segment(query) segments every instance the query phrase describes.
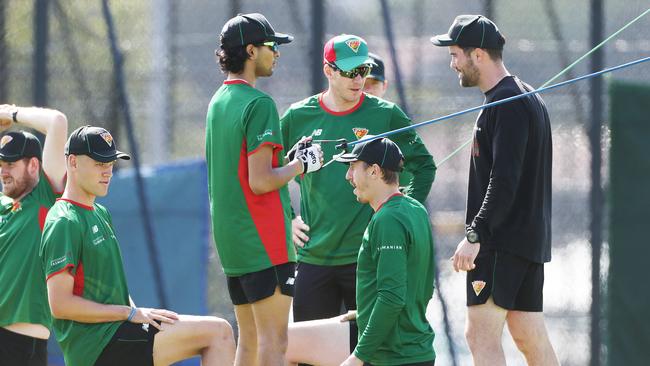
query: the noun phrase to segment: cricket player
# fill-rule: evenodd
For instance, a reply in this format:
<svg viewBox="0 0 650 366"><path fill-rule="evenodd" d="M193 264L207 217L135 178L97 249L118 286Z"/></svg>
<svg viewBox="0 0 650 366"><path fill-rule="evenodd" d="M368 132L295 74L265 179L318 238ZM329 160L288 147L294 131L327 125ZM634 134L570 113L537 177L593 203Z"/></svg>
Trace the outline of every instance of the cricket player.
<svg viewBox="0 0 650 366"><path fill-rule="evenodd" d="M2 180L2 192L0 196L0 366L47 366L47 340L50 334L51 321L43 270L38 253L42 229L46 214L64 187L65 168L64 147L67 135L67 120L65 115L57 110L31 107L21 107L6 104L0 106L0 130L5 131L12 126L20 129L4 133L0 138L0 176ZM23 129L32 128L44 134L46 139L43 148L37 137Z"/></svg>
<svg viewBox="0 0 650 366"><path fill-rule="evenodd" d="M403 167L403 156L398 146L387 138L379 138L356 145L351 153L344 154L336 160L350 165L345 176L352 186L358 201L372 207L374 214L364 233L357 264L357 309L358 342L353 352L341 365L347 366L378 365L392 365L433 366L435 359L433 344L434 333L426 318L426 309L433 292L434 264L433 239L427 211L418 201L400 193L398 176Z"/></svg>
<svg viewBox="0 0 650 366"><path fill-rule="evenodd" d="M255 87L257 78L271 76L280 55L278 45L292 42L292 36L276 32L268 21L261 13L239 15L229 20L222 29L217 57L222 70L228 77L215 93L208 108L206 123L206 153L208 168L208 183L214 240L228 283L229 294L234 305L239 331L236 365L283 365L285 361L289 309L294 291L295 251L291 242L290 203L286 183L296 176L317 171L323 163L319 145L311 145L309 139L296 140L293 148L284 150L276 105L272 98Z"/></svg>
<svg viewBox="0 0 650 366"><path fill-rule="evenodd" d="M373 65L370 72L366 78L363 89L364 93L373 95L380 98L384 98L384 94L386 93L388 86L388 81L385 76L385 71L384 62L382 58L377 55L373 53L369 52L369 56L372 61Z"/></svg>
<svg viewBox="0 0 650 366"><path fill-rule="evenodd" d="M130 298L120 250L109 212L94 200L107 195L116 159L131 159L128 154L118 151L110 133L101 127L82 126L72 133L65 147L67 182L63 195L52 207L46 218L40 250L45 276L55 335L61 347L67 366L126 366L167 365L199 354L203 365L233 365L235 346L232 329L228 322L217 317L180 315L168 310L138 307Z"/></svg>
<svg viewBox="0 0 650 366"><path fill-rule="evenodd" d="M372 208L357 202L350 186L344 181L345 167L340 164L333 164L318 172L298 178L300 189L301 216L295 217L292 222L293 240L298 249L298 265L293 311L295 321L331 318L341 314L342 302L347 310L356 310L355 289L355 279L358 253L364 231L372 215ZM332 38L324 46L323 71L328 81L328 90L293 104L280 119L285 148L292 146L303 136L309 136L316 140L333 140L344 138L350 141L410 125L410 120L397 105L363 92L364 83L373 66L365 40L357 36L344 34ZM411 130L395 136L395 141L405 154L405 169L413 174L413 179L404 193L421 202L425 202L434 178L436 168L432 158L416 132ZM321 144L325 156L330 157L336 153L335 144Z"/></svg>
<svg viewBox="0 0 650 366"><path fill-rule="evenodd" d="M548 336L543 315L544 264L551 259L552 143L550 119L544 102L538 94L482 110L477 118L471 154L466 216L466 237L460 242L452 259L455 271L466 271L467 315L466 337L476 365L506 365L501 343L503 328L506 321L514 341L530 365L559 365L558 361ZM507 71L501 54L506 40L492 21L481 15L459 15L446 33L431 38L434 45L448 48L451 59L450 67L457 72L461 87L479 87L488 103L525 93L534 89Z"/></svg>

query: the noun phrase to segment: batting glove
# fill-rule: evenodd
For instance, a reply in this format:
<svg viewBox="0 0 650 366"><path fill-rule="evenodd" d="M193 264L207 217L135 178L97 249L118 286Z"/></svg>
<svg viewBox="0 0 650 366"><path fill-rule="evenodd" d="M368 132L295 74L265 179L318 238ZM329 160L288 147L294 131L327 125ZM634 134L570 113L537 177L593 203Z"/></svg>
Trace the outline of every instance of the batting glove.
<svg viewBox="0 0 650 366"><path fill-rule="evenodd" d="M302 149L298 149L296 153L296 158L300 160L303 164L303 174L314 172L319 170L323 165L323 154L320 145L316 144L315 145L311 145Z"/></svg>

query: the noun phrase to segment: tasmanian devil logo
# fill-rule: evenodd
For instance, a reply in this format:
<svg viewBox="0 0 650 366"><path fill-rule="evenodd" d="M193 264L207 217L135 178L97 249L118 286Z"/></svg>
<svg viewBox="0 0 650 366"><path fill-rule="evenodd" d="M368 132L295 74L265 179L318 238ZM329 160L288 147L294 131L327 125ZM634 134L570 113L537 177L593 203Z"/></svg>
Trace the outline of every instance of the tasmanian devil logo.
<svg viewBox="0 0 650 366"><path fill-rule="evenodd" d="M353 132L357 138L357 139L361 139L367 135L369 131L367 128L360 128L356 127L352 129L353 131Z"/></svg>
<svg viewBox="0 0 650 366"><path fill-rule="evenodd" d="M356 53L357 53L360 47L361 43L361 41L357 39L349 39L351 40L347 40L346 43L351 50Z"/></svg>
<svg viewBox="0 0 650 366"><path fill-rule="evenodd" d="M9 135L4 135L0 141L0 148L4 148L4 146L13 140L13 137Z"/></svg>
<svg viewBox="0 0 650 366"><path fill-rule="evenodd" d="M472 281L472 287L477 297L485 287L486 286L486 282L484 281Z"/></svg>
<svg viewBox="0 0 650 366"><path fill-rule="evenodd" d="M108 132L104 132L100 134L100 135L106 143L110 146L114 145L113 144L113 140L112 135Z"/></svg>

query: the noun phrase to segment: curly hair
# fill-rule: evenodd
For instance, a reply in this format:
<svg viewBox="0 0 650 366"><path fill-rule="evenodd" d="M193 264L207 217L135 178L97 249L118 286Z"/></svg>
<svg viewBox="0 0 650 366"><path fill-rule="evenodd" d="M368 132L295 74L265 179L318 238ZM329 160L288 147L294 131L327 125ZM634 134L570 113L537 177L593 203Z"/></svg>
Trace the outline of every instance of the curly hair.
<svg viewBox="0 0 650 366"><path fill-rule="evenodd" d="M220 48L215 52L218 59L221 70L225 73L229 73L228 72L237 74L243 71L245 62L250 57L246 50L246 46L238 46L236 47Z"/></svg>

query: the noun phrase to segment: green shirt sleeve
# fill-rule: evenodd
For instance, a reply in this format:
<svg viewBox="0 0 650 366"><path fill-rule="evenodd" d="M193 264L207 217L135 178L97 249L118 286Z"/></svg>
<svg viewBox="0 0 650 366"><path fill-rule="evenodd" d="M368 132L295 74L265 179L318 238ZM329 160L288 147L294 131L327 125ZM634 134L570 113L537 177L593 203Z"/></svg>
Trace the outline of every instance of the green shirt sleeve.
<svg viewBox="0 0 650 366"><path fill-rule="evenodd" d="M249 104L245 110L243 119L247 149L249 155L260 147L266 144L271 144L274 148L282 148L282 139L280 130L280 126L278 114L275 104L271 98L267 97L262 97L256 99Z"/></svg>
<svg viewBox="0 0 650 366"><path fill-rule="evenodd" d="M377 299L372 310L368 323L360 337L354 352L357 357L364 361L370 358L395 327L400 313L406 304L407 282L407 257L409 246L409 235L403 224L395 216L380 216L374 220L370 233L369 241L373 260L376 264Z"/></svg>
<svg viewBox="0 0 650 366"><path fill-rule="evenodd" d="M65 217L61 217L55 220L47 220L42 234L41 255L43 262L45 275L47 279L71 267L76 269L81 257L82 239L82 235L79 231L79 224L71 221Z"/></svg>
<svg viewBox="0 0 650 366"><path fill-rule="evenodd" d="M417 200L424 205L435 177L436 167L433 158L422 141L420 137L413 128L404 132L389 137L394 140L400 148L404 156L404 169L414 176L404 190L404 193ZM410 126L410 120L398 106L394 106L392 114L391 125L391 131L400 128Z"/></svg>

